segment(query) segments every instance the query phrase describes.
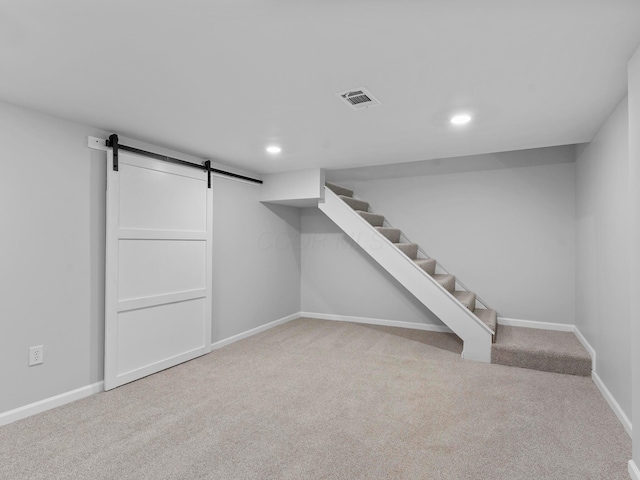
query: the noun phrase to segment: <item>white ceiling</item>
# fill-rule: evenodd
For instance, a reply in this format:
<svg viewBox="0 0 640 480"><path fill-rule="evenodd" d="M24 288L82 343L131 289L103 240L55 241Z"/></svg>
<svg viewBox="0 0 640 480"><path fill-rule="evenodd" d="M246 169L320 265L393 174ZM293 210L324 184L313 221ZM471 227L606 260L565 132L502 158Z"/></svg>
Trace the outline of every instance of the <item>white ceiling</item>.
<svg viewBox="0 0 640 480"><path fill-rule="evenodd" d="M120 0L98 1L3 0L0 4L0 99L177 150L262 173L317 167L340 168L393 163L583 142L588 141L626 92L626 63L640 43L640 1L636 0L306 0ZM380 107L354 112L333 94L354 87L366 87L383 103ZM475 113L475 122L463 128L453 128L448 122L449 115L460 108ZM275 158L263 150L269 143L281 143L284 152Z"/></svg>

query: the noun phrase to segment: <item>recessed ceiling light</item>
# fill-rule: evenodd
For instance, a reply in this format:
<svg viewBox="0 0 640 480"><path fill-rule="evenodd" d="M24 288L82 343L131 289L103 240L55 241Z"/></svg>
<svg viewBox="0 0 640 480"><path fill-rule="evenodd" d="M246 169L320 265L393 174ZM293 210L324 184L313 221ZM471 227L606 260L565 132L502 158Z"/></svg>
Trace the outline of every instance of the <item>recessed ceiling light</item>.
<svg viewBox="0 0 640 480"><path fill-rule="evenodd" d="M471 116L467 114L460 114L453 116L450 120L452 124L457 125L463 125L470 122L471 120Z"/></svg>
<svg viewBox="0 0 640 480"><path fill-rule="evenodd" d="M271 154L277 154L281 152L282 150L283 149L279 146L276 145L266 146L266 151Z"/></svg>

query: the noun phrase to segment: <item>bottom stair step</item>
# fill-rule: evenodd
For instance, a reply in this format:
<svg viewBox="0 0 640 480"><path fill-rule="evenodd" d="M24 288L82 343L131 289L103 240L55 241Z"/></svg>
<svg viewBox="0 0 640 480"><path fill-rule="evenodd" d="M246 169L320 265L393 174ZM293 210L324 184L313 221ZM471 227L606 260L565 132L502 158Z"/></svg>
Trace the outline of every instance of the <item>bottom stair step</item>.
<svg viewBox="0 0 640 480"><path fill-rule="evenodd" d="M497 341L496 340L497 326L497 313L495 310L491 309L478 308L473 313L486 325L492 330L493 334L493 342Z"/></svg>
<svg viewBox="0 0 640 480"><path fill-rule="evenodd" d="M496 341L492 346L492 363L517 367L566 374L585 376L590 376L592 368L592 359L573 332L565 332L506 326L502 325Z"/></svg>

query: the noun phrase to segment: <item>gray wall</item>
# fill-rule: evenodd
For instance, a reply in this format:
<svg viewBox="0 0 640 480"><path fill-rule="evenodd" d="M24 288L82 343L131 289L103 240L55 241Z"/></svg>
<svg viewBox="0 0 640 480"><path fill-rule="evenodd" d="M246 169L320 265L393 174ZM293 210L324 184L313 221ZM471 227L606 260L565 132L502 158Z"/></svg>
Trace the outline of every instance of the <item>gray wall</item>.
<svg viewBox="0 0 640 480"><path fill-rule="evenodd" d="M301 264L300 251L295 240L300 236L301 209L276 205L266 205L259 202L260 186L221 178L214 180L214 228L213 283L214 290L212 342L218 341L300 311L300 286Z"/></svg>
<svg viewBox="0 0 640 480"><path fill-rule="evenodd" d="M0 175L0 210L2 219L0 285L2 300L0 304L0 381L2 385L0 400L0 412L94 383L102 379L103 358L105 189L106 185L105 153L87 149L87 135L105 136L105 132L5 104L0 104L0 144L2 148L2 171ZM29 368L27 364L29 346L44 345L44 365Z"/></svg>
<svg viewBox="0 0 640 480"><path fill-rule="evenodd" d="M628 108L626 97L603 125L590 144L579 148L577 154L577 178L576 297L576 326L596 351L596 371L629 418L631 417L631 346L629 308L629 280L628 177Z"/></svg>
<svg viewBox="0 0 640 480"><path fill-rule="evenodd" d="M574 148L569 146L469 157L382 169L378 167L327 173L327 178L354 189L357 196L370 202L372 210L385 215L388 220L479 295L503 317L568 324L574 324L575 246L575 177ZM342 252L334 253L335 248L327 247L317 249L303 248L303 310L324 307L323 313L346 314L344 300L340 299L340 291L333 282L320 282L318 276L346 276L354 280L372 282L373 267L349 264ZM368 292L369 303L359 306L363 317L379 311L378 318L394 319L398 316L412 315L415 321L434 321L427 312L418 312L416 306L406 307L403 295L388 293L396 288L387 276L386 281L376 280L376 289ZM303 236L333 229L331 234L340 235L335 227L303 213ZM324 290L313 294L324 299L324 305L305 293L304 281ZM312 264L324 269L324 274L308 270ZM358 315L358 307L350 306L351 314Z"/></svg>
<svg viewBox="0 0 640 480"><path fill-rule="evenodd" d="M637 294L640 290L640 47L629 63L628 77L629 97L629 135L630 195L629 201L630 229L631 252L630 265L630 290L633 294L629 295L631 332L633 349L632 382L633 418L640 420L640 311L637 307ZM636 425L633 429L633 459L636 466L640 469L640 425Z"/></svg>
<svg viewBox="0 0 640 480"><path fill-rule="evenodd" d="M3 299L0 303L0 413L103 380L104 266L106 153L87 148L87 135L106 137L106 132L0 102L0 143L2 147L2 171L0 175L0 209L2 222L0 284ZM300 254L295 245L283 246L262 242L268 233L296 237L300 230L300 211L284 207L270 209L258 202L259 186L214 177L214 272L213 341L219 340L300 311ZM28 367L28 347L41 344L45 347L45 362L42 366ZM157 149L171 155L170 150Z"/></svg>

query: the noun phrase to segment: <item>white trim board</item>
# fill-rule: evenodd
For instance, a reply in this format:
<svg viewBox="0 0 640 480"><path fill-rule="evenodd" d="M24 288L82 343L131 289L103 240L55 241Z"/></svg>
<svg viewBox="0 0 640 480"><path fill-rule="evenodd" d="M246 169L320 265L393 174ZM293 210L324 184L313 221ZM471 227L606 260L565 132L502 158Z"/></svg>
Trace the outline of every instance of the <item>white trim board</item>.
<svg viewBox="0 0 640 480"><path fill-rule="evenodd" d="M569 324L559 324L555 323L526 320L503 317L497 317L498 325L512 326L517 327L547 330L573 332L576 326Z"/></svg>
<svg viewBox="0 0 640 480"><path fill-rule="evenodd" d="M596 352L583 335L577 327L574 328L574 333L578 339L591 356L592 360L592 372L596 372Z"/></svg>
<svg viewBox="0 0 640 480"><path fill-rule="evenodd" d="M70 391L41 400L0 414L0 425L5 425L54 408L64 405L100 392L104 391L103 381L100 381L93 384Z"/></svg>
<svg viewBox="0 0 640 480"><path fill-rule="evenodd" d="M628 467L628 472L632 480L640 480L640 470L633 460L629 460Z"/></svg>
<svg viewBox="0 0 640 480"><path fill-rule="evenodd" d="M579 330L576 325L564 324L558 324L547 322L542 322L498 317L498 324L508 326L569 332L573 332L592 358L592 379L611 408L629 435L631 435L631 423L613 396L604 384L596 372L596 352Z"/></svg>
<svg viewBox="0 0 640 480"><path fill-rule="evenodd" d="M260 326L216 342L211 345L212 350L218 349L241 340L252 336L272 328L289 322L301 317L300 311L295 313Z"/></svg>
<svg viewBox="0 0 640 480"><path fill-rule="evenodd" d="M578 339L590 354L592 358L592 380L616 416L623 426L629 437L632 437L632 423L624 412L619 404L599 376L596 370L596 352L577 327L574 327L574 333Z"/></svg>
<svg viewBox="0 0 640 480"><path fill-rule="evenodd" d="M445 325L421 324L410 322L362 317L340 315L309 312L300 312L300 317L337 321L376 325L386 326L436 332L447 333L453 332Z"/></svg>
<svg viewBox="0 0 640 480"><path fill-rule="evenodd" d="M623 426L630 438L632 437L632 424L618 403L602 381L596 371L592 371L592 379L614 413Z"/></svg>
<svg viewBox="0 0 640 480"><path fill-rule="evenodd" d="M72 402L104 391L104 385L102 381L89 385L32 403L15 409L0 413L0 426L9 424L28 417ZM274 327L283 324L300 317L300 313L298 312L225 339L212 344L212 351Z"/></svg>

